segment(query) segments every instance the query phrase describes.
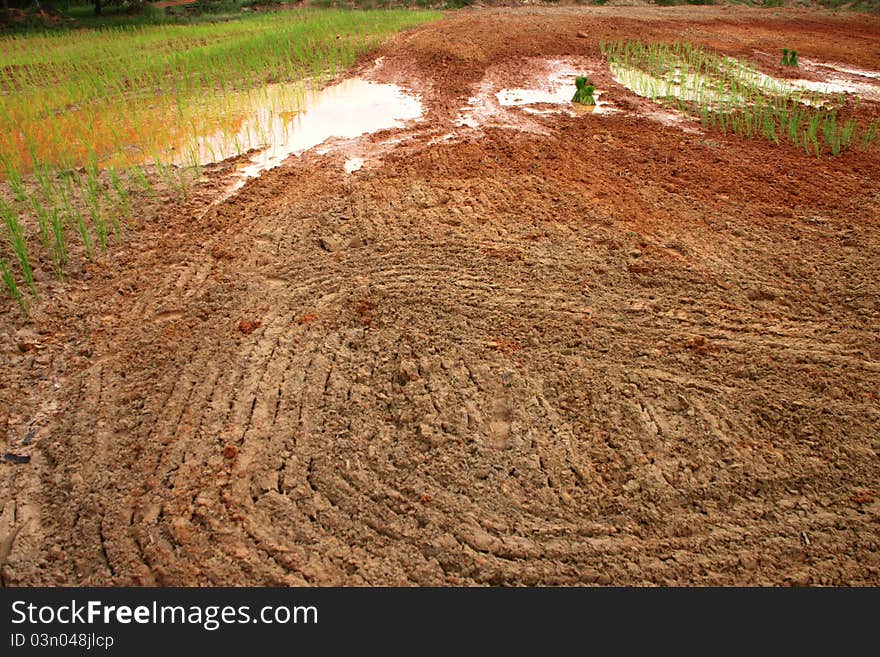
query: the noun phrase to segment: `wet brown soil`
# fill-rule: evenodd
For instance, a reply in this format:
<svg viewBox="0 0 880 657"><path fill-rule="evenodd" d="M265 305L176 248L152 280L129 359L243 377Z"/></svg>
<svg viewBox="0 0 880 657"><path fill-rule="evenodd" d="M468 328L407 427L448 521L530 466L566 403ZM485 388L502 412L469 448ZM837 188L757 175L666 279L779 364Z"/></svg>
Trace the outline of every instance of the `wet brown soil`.
<svg viewBox="0 0 880 657"><path fill-rule="evenodd" d="M798 149L660 123L646 115L651 104L614 84L600 66L599 40L623 37L692 41L753 62L772 74L781 47L796 47L802 57L880 71L880 19L851 14L690 7L463 11L397 38L361 67L376 80L404 85L423 95L427 120L327 152L293 158L215 206L209 204L229 182L230 166L218 166L186 202L144 204L122 243L45 296L27 319L9 303L0 314L0 427L6 451L31 457L29 464L0 463L0 536L22 526L2 573L10 585L581 585L880 584L880 153L859 151L818 159ZM486 78L512 88L526 84L529 58L581 58L593 65L603 98L626 110L599 116L529 115L510 107L526 129L453 127L459 112ZM345 176L342 164L352 154L365 158L363 169Z"/></svg>

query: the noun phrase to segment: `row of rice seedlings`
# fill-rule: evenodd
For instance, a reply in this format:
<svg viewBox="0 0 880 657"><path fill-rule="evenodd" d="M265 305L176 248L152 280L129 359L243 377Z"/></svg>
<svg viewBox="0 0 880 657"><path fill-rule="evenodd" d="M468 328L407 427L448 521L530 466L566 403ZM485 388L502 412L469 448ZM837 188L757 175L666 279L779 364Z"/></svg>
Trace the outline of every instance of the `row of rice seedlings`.
<svg viewBox="0 0 880 657"><path fill-rule="evenodd" d="M218 57L202 57L211 67L199 72L197 84L191 74L168 78L169 71L179 72L183 67L171 65L165 73L145 81L135 77L119 85L111 77L103 89L97 89L93 84L107 74L103 71L92 79L81 94L62 93L57 99L52 93L53 89L36 86L30 91L41 97L27 98L27 93L4 94L0 80L0 117L13 128L0 134L0 153L10 153L18 159L14 168L29 169L37 159L49 161L54 153L73 151L74 160L84 161L89 148L96 150L102 159L108 154L135 153L131 159L115 158L114 162L120 166L147 161L146 154L157 150L154 141L166 144L187 142L186 125L199 123L198 134L206 134L205 125L211 116L239 115L251 100L238 97L237 93L204 94L218 86L233 91L235 87L265 83L265 64L260 58L242 55L240 50L226 54L231 64ZM311 66L304 66L295 53L304 49L301 43L286 55L290 69L269 76L282 79L303 75L327 66L329 61L313 62ZM349 63L361 48L347 40L341 40L349 46L334 54ZM225 85L231 69L245 84ZM178 121L167 121L169 102L177 108ZM141 83L148 92L148 103L138 87ZM205 98L211 98L211 111L205 112ZM329 68L334 70L338 62L330 59ZM131 144L140 145L133 149L119 147ZM72 96L89 96L87 102ZM215 103L217 97L227 102ZM32 83L33 77L24 76Z"/></svg>
<svg viewBox="0 0 880 657"><path fill-rule="evenodd" d="M21 201L25 200L24 186L20 172L15 166L9 157L0 153L0 163L2 163L2 168L7 180L13 196L16 200Z"/></svg>
<svg viewBox="0 0 880 657"><path fill-rule="evenodd" d="M864 149L872 145L880 145L880 118L871 121L867 129L863 131L861 138L861 144Z"/></svg>
<svg viewBox="0 0 880 657"><path fill-rule="evenodd" d="M57 144L83 141L69 138L71 133L88 132L100 158L116 149L112 132L140 138L149 133L144 123L151 117L161 117L160 132L174 131L174 122L167 121L169 107L177 108L179 122L200 115L208 92L243 91L275 82L324 75L351 64L358 53L372 47L383 35L439 16L430 12L390 11L377 12L311 11L306 10L206 26L157 26L128 30L80 31L75 39L68 35L0 39L0 57L15 73L15 81L0 80L0 122L18 128L0 136L0 152L25 153L27 136L36 139L41 160L49 160ZM88 56L81 54L83 37L88 39ZM28 161L18 156L17 167L28 169Z"/></svg>
<svg viewBox="0 0 880 657"><path fill-rule="evenodd" d="M1 259L3 287L25 310L28 305L21 286L17 283L19 276L25 288L38 298L38 293L33 274L34 267L26 226L35 224L36 229L30 238L39 244L51 263L51 269L59 281L64 281L64 269L69 257L68 233L73 230L78 236L87 258L92 259L99 248L102 252L109 247L110 237L119 234L122 228L121 220L131 218L132 206L129 186L135 184L147 185L152 190L152 183L140 167L136 167L138 174L130 175L128 187L119 172L113 168L106 173L106 181L94 158L90 164L78 171L41 165L36 168L33 184L21 188L22 196L9 202L0 199L0 216L3 222L5 247L14 258L10 261ZM169 171L167 175L176 179L178 175Z"/></svg>
<svg viewBox="0 0 880 657"><path fill-rule="evenodd" d="M847 105L844 93L834 96L816 91L797 89L762 73L748 64L689 44L646 44L636 41L618 41L600 44L601 49L617 79L641 95L674 107L700 119L704 126L750 139L760 136L777 145L784 139L819 157L826 151L835 157L857 142L866 147L880 142L880 120L872 121L859 138L860 126L856 119L838 120L837 110Z"/></svg>
<svg viewBox="0 0 880 657"><path fill-rule="evenodd" d="M27 311L28 307L27 301L23 296L6 262L0 256L0 278L2 278L3 285L9 294L20 306L22 310Z"/></svg>
<svg viewBox="0 0 880 657"><path fill-rule="evenodd" d="M6 239L18 263L26 285L36 297L37 292L33 277L33 272L29 257L27 244L22 226L14 209L4 201L0 201L0 212L6 232ZM16 284L8 266L4 263L2 274L4 282L14 298L25 308L26 303Z"/></svg>
<svg viewBox="0 0 880 657"><path fill-rule="evenodd" d="M25 226L35 226L30 239L46 253L57 278L62 279L70 251L68 234L75 233L89 259L122 229L121 221L132 219L132 190L154 196L162 189L185 199L192 180L200 177L202 164L265 145L271 135L259 128L240 133L243 119L268 105L271 118L298 107L306 93L302 85L286 83L311 77L320 81L353 63L356 56L397 30L440 17L440 13L403 11L360 12L298 10L209 25L171 25L8 36L0 39L0 58L8 74L0 78L0 184L4 178L9 192L3 214L7 237L0 249L0 273L7 292L26 308L25 288L36 294ZM156 175L146 175L144 165L149 163Z"/></svg>

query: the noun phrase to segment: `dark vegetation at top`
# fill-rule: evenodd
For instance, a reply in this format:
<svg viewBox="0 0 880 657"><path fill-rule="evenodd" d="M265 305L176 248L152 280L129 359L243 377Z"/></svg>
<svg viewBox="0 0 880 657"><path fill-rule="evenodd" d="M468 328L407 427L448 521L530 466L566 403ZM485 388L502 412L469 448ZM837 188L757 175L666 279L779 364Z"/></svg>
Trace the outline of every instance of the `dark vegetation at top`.
<svg viewBox="0 0 880 657"><path fill-rule="evenodd" d="M163 2L147 2L143 0L0 0L0 31L61 30L65 29L172 23L207 22L230 19L242 12L275 10L290 7L300 7L368 9L410 7L454 10L477 4L512 6L524 4L523 0L167 0ZM755 7L777 8L810 6L834 10L847 10L880 13L880 0L729 0L734 3ZM653 0L658 6L703 5L719 4L719 0ZM544 5L606 5L610 0L543 0Z"/></svg>

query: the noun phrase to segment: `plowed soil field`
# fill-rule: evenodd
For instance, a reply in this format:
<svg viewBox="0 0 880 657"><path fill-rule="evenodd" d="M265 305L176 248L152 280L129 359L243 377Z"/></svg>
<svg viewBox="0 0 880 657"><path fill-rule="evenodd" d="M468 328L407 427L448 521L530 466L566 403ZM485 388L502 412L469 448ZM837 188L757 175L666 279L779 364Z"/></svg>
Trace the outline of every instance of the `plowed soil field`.
<svg viewBox="0 0 880 657"><path fill-rule="evenodd" d="M0 537L20 528L2 571L7 585L880 585L880 149L816 158L791 145L746 140L655 114L657 107L614 82L599 52L600 39L687 40L747 60L774 75L812 79L809 68L793 73L777 66L782 47L797 47L802 59L880 72L880 18L802 10L629 7L465 10L393 39L352 73L413 89L426 106L423 121L293 158L219 202L234 164L212 166L186 202L141 201L136 230L24 316L7 300L0 318L0 429L6 452L32 457L29 463L0 463ZM586 70L618 112L578 116L489 107L478 126L456 121L471 97L537 84L548 66L561 60ZM364 158L364 168L346 175L342 164L354 153ZM859 111L880 116L878 101L865 98Z"/></svg>

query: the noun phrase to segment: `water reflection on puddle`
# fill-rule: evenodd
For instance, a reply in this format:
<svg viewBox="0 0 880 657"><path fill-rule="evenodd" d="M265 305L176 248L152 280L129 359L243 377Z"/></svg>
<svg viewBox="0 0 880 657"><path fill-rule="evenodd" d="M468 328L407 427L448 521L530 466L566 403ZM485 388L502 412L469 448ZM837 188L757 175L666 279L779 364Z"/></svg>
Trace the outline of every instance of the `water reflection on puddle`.
<svg viewBox="0 0 880 657"><path fill-rule="evenodd" d="M533 89L503 89L495 95L501 107L522 107L525 112L535 114L549 114L562 112L571 115L588 113L601 114L615 111L610 105L600 99L603 92L594 90L593 96L596 101L595 105L588 106L572 103L575 88L574 81L576 74L572 73L557 80L555 86L547 90ZM536 105L553 105L558 107L548 108L532 107Z"/></svg>
<svg viewBox="0 0 880 657"><path fill-rule="evenodd" d="M725 58L728 70L737 83L733 89L727 84L698 72L677 67L664 78L656 77L640 69L621 65L613 62L609 65L615 81L640 96L654 100L666 98L673 98L702 105L713 106L728 104L743 106L753 103L755 92L776 96L792 96L802 105L819 107L827 105L830 96L842 94L859 94L868 99L875 99L880 87L869 82L833 78L822 81L799 79L779 79L756 70L732 58ZM870 79L872 72L804 62L804 67L810 71L823 67Z"/></svg>
<svg viewBox="0 0 880 657"><path fill-rule="evenodd" d="M364 161L362 158L355 157L347 159L344 165L344 169L347 174L349 174L359 170L363 167Z"/></svg>
<svg viewBox="0 0 880 657"><path fill-rule="evenodd" d="M195 152L201 164L217 162L255 148L259 150L240 171L241 179L234 187L240 188L247 178L257 177L264 171L277 167L291 155L298 155L331 139L350 139L382 130L403 127L406 121L419 118L423 113L420 98L393 84L382 84L354 78L317 92L304 92L300 89L283 89L267 95L267 102L260 106L245 119L236 133L220 132L207 138L201 138L188 155L191 162ZM359 169L363 162L352 160L345 164L348 173Z"/></svg>
<svg viewBox="0 0 880 657"><path fill-rule="evenodd" d="M526 114L539 115L563 114L572 117L587 114L605 114L617 111L610 103L601 100L602 91L594 91L596 103L593 107L571 103L576 89L575 78L585 74L585 69L560 60L550 60L542 65L547 67L548 73L533 86L526 88L504 88L497 91L488 80L483 83L476 94L468 100L468 104L462 108L455 122L456 127L480 128L484 126L497 127L521 127L512 115L507 114L511 108L517 108Z"/></svg>

